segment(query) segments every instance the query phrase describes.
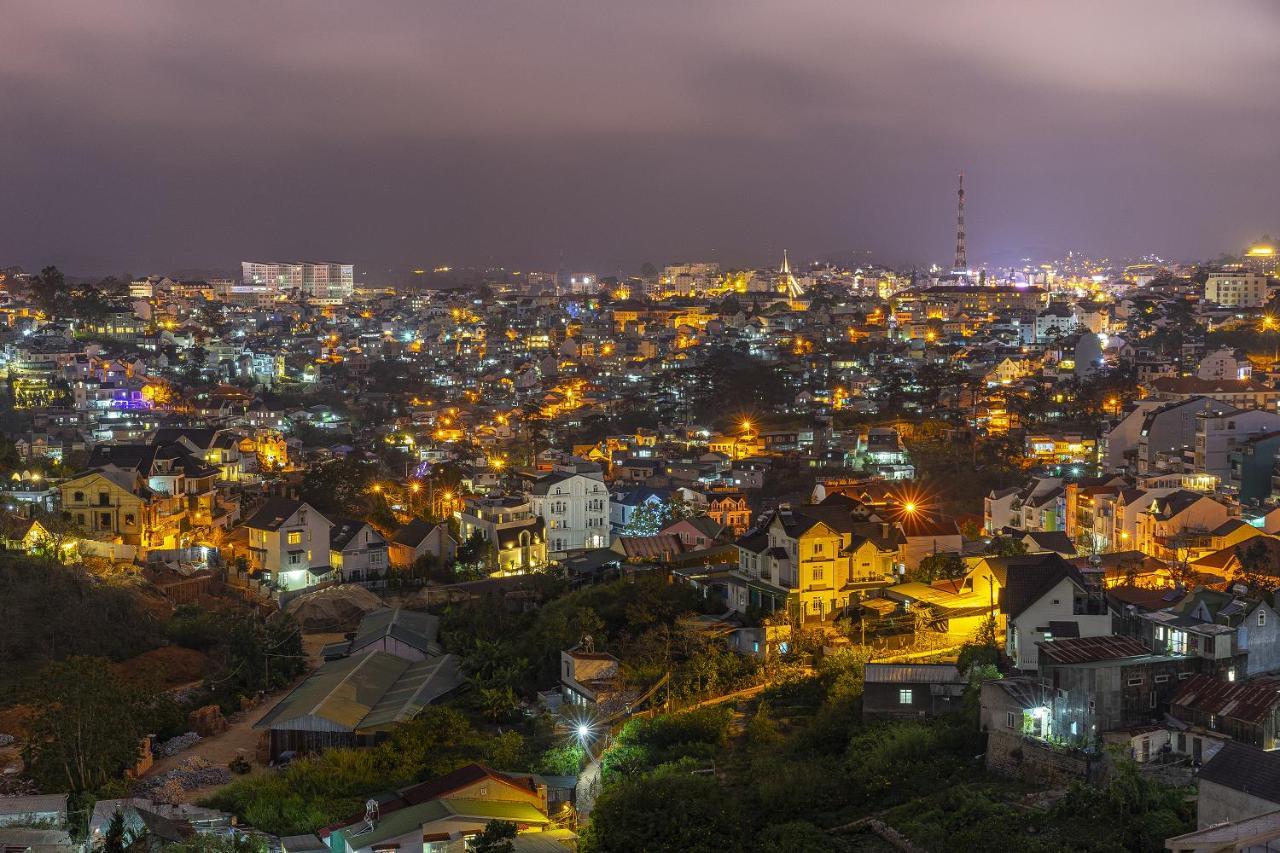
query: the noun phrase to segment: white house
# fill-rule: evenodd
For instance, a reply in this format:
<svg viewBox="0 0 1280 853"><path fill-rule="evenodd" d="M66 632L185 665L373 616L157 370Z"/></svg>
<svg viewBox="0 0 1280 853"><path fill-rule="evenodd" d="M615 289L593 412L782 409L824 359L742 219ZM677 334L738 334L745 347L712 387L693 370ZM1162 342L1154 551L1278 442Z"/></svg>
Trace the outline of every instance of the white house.
<svg viewBox="0 0 1280 853"><path fill-rule="evenodd" d="M276 497L268 500L246 523L249 535L249 553L253 568L268 572L277 585L284 589L296 589L312 585L317 578L328 573L330 566L330 521L304 501Z"/></svg>
<svg viewBox="0 0 1280 853"><path fill-rule="evenodd" d="M385 538L367 522L359 519L337 518L330 532L330 566L340 572L343 580L365 580L372 574L380 575L388 569L388 544Z"/></svg>
<svg viewBox="0 0 1280 853"><path fill-rule="evenodd" d="M529 498L532 511L544 520L549 552L562 554L570 551L608 547L610 538L610 494L598 469L582 472L555 471L537 478L530 485Z"/></svg>
<svg viewBox="0 0 1280 853"><path fill-rule="evenodd" d="M1006 577L999 594L1001 612L1006 618L1006 653L1020 671L1036 671L1039 665L1039 649L1036 642L1052 641L1054 637L1092 637L1112 634L1112 619L1104 594L1090 588L1079 571L1056 554L1051 553L1008 558L1004 561Z"/></svg>

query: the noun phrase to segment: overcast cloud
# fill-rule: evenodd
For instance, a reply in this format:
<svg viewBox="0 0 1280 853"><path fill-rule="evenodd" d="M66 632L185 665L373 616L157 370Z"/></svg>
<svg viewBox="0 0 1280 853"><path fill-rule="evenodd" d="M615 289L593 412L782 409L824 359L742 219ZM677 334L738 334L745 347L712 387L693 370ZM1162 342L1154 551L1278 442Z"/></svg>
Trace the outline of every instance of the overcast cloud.
<svg viewBox="0 0 1280 853"><path fill-rule="evenodd" d="M716 257L729 265L772 261L785 245L800 256L859 248L904 263L950 258L955 174L966 172L971 260L1004 263L1037 247L1119 254L1154 252L1181 258L1232 251L1266 231L1279 235L1280 5L1270 2L923 0L670 0L630 3L557 0L174 2L0 0L0 263L58 264L75 273L163 272L180 267L234 267L242 257L344 259L370 269L444 263L555 267L631 271L642 262Z"/></svg>

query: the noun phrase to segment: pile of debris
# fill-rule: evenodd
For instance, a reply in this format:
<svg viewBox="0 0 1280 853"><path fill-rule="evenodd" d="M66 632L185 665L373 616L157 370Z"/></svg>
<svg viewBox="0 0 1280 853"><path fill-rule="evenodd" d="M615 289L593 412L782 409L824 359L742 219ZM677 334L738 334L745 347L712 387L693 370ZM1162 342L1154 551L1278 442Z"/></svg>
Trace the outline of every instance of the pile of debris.
<svg viewBox="0 0 1280 853"><path fill-rule="evenodd" d="M286 611L291 614L305 633L345 632L355 630L364 616L368 613L387 606L380 597L361 586L353 584L347 584L327 588L298 597L287 605Z"/></svg>
<svg viewBox="0 0 1280 853"><path fill-rule="evenodd" d="M194 731L190 731L162 742L156 747L155 752L156 757L167 757L176 755L193 746L202 739L200 734Z"/></svg>
<svg viewBox="0 0 1280 853"><path fill-rule="evenodd" d="M185 792L208 787L227 784L231 779L231 773L227 768L211 767L207 761L196 755L185 760L175 769L139 781L135 786L134 795L149 798L159 803L175 804L184 802Z"/></svg>

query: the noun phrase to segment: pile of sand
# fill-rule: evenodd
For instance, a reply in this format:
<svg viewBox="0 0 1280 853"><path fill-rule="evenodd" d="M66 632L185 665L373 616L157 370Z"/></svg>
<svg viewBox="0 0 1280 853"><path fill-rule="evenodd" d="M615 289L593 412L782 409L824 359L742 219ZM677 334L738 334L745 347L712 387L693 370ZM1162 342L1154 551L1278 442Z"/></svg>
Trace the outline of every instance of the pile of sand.
<svg viewBox="0 0 1280 853"><path fill-rule="evenodd" d="M300 597L290 602L285 610L300 624L304 632L312 633L352 631L356 629L363 615L386 606L381 598L363 587L356 585L342 585L327 588Z"/></svg>
<svg viewBox="0 0 1280 853"><path fill-rule="evenodd" d="M179 646L166 646L146 652L112 665L117 673L130 680L148 682L161 689L175 688L201 681L211 669L210 659L202 652Z"/></svg>

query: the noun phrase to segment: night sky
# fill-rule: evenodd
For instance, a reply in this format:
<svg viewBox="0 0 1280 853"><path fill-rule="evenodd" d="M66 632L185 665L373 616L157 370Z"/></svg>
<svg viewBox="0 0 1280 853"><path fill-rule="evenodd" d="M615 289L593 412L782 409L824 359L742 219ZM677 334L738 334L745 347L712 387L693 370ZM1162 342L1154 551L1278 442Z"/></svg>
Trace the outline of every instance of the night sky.
<svg viewBox="0 0 1280 853"><path fill-rule="evenodd" d="M235 267L242 258L345 260L370 270L441 264L486 264L610 272L678 260L716 259L728 265L776 261L784 245L800 257L859 249L891 262L949 262L954 238L955 175L966 172L970 261L1004 263L1031 252L1154 253L1181 259L1234 251L1266 232L1280 234L1280 2L849 0L616 0L201 2L0 0L0 265L56 263L74 275Z"/></svg>

